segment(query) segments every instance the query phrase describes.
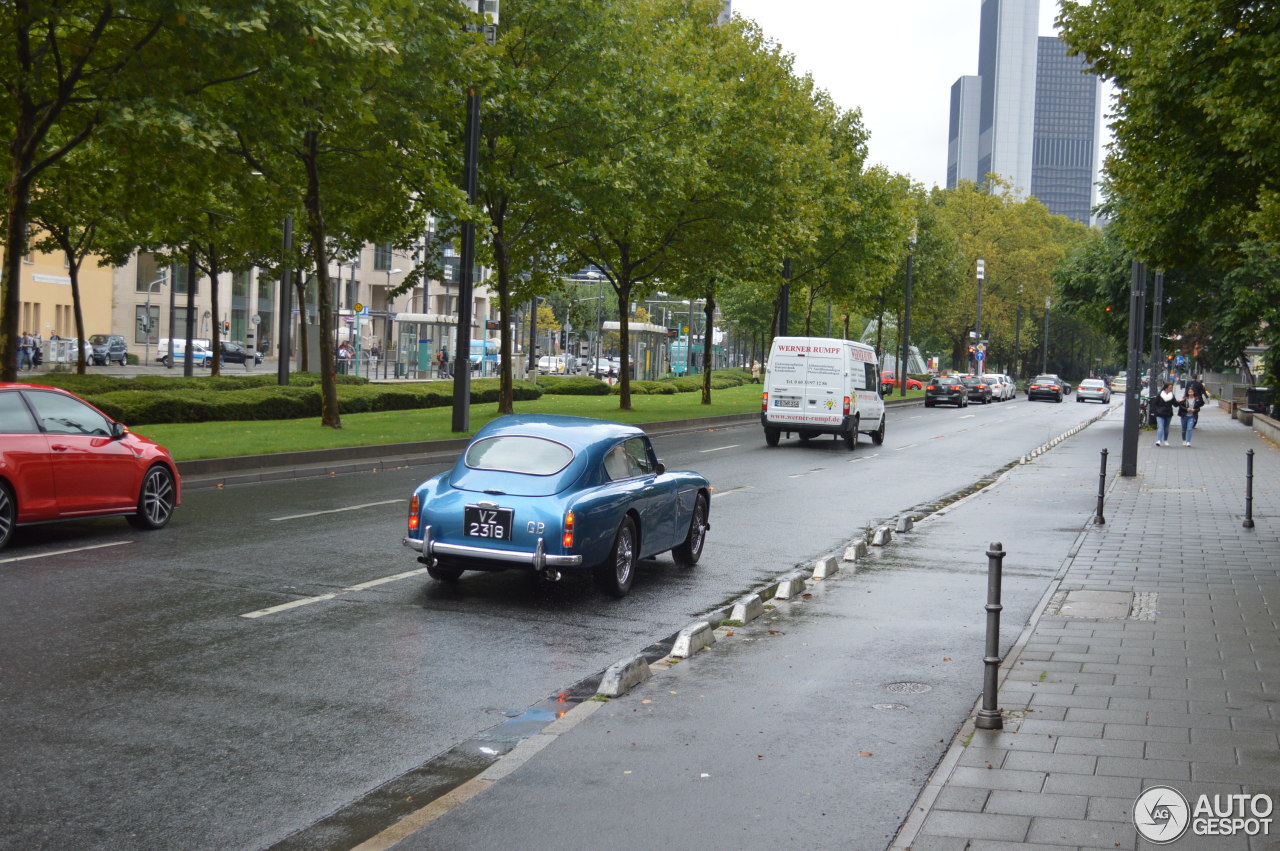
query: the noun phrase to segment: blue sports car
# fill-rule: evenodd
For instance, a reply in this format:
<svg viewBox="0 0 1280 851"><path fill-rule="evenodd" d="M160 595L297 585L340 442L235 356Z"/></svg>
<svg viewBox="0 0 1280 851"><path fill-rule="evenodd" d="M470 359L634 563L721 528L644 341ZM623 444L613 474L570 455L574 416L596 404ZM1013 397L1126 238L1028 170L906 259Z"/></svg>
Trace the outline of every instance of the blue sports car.
<svg viewBox="0 0 1280 851"><path fill-rule="evenodd" d="M700 559L709 525L710 488L705 477L690 471L668 472L656 457L648 436L637 427L582 417L517 415L495 419L476 434L452 469L421 483L412 496L404 545L417 550L432 579L455 582L465 570L527 569L554 580L567 570L591 570L600 588L614 597L624 597L631 587L638 561L670 550L677 564L690 567Z"/></svg>

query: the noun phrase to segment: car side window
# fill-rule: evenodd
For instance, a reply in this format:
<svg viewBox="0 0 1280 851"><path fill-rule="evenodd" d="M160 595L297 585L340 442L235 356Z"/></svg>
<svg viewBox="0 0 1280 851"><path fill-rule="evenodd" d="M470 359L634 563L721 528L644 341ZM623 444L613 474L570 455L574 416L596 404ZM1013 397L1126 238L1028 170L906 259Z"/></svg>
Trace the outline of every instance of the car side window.
<svg viewBox="0 0 1280 851"><path fill-rule="evenodd" d="M604 462L605 471L611 480L615 481L627 478L631 475L625 444L620 443L612 448L605 457Z"/></svg>
<svg viewBox="0 0 1280 851"><path fill-rule="evenodd" d="M624 445L629 463L630 474L634 476L646 475L653 472L653 466L643 438L633 438L626 441Z"/></svg>
<svg viewBox="0 0 1280 851"><path fill-rule="evenodd" d="M30 392L28 396L37 413L40 425L46 433L71 435L111 436L111 422L104 416L92 408L76 399L58 393L46 392Z"/></svg>
<svg viewBox="0 0 1280 851"><path fill-rule="evenodd" d="M0 433L21 434L38 433L37 427L19 393L15 391L0 392Z"/></svg>
<svg viewBox="0 0 1280 851"><path fill-rule="evenodd" d="M872 364L864 364L865 384L857 389L878 389L880 383L876 381L875 366Z"/></svg>

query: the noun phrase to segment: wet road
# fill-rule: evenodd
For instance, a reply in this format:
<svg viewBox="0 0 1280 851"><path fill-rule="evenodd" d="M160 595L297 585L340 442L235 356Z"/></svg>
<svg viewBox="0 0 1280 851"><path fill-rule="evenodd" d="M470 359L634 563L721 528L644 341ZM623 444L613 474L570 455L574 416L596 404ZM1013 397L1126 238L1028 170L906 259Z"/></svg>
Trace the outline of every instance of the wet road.
<svg viewBox="0 0 1280 851"><path fill-rule="evenodd" d="M467 574L456 586L433 583L400 545L408 492L430 469L191 492L167 531L140 535L116 519L21 530L0 561L0 848L185 848L342 847L352 822L375 829L396 785L371 792L426 765L438 766L434 782L449 783L449 753L476 737L801 562L838 551L871 524L962 490L1102 409L1096 405L1029 403L1022 400L960 410L911 408L891 411L885 445L862 443L851 453L834 440L790 441L768 450L758 426L659 438L655 443L668 468L697 468L715 484L710 538L702 562L691 571L676 568L667 556L643 564L630 597L618 602L601 596L585 576L545 587L515 573ZM323 826L337 812L343 827Z"/></svg>

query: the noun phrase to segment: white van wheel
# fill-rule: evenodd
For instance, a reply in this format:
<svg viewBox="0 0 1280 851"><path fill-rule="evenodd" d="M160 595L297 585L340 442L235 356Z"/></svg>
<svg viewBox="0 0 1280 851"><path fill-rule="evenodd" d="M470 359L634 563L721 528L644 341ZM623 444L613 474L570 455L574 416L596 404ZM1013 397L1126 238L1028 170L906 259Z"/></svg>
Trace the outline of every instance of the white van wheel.
<svg viewBox="0 0 1280 851"><path fill-rule="evenodd" d="M771 447L775 447L779 444L780 434L780 429L766 427L764 430L764 434L767 446Z"/></svg>
<svg viewBox="0 0 1280 851"><path fill-rule="evenodd" d="M859 433L860 419L856 414L850 430L843 435L844 441L847 448L851 450L856 448Z"/></svg>
<svg viewBox="0 0 1280 851"><path fill-rule="evenodd" d="M887 414L883 414L879 426L875 431L871 433L872 440L875 445L882 445L885 437Z"/></svg>

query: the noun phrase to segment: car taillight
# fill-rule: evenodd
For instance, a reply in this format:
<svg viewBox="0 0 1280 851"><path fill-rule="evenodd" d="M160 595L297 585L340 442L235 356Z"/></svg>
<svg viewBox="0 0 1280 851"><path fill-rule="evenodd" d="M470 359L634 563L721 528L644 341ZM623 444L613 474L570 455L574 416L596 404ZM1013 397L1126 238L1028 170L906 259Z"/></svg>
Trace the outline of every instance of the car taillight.
<svg viewBox="0 0 1280 851"><path fill-rule="evenodd" d="M851 397L845 396L843 399L843 413L846 417L851 413Z"/></svg>
<svg viewBox="0 0 1280 851"><path fill-rule="evenodd" d="M572 548L574 540L574 512L571 510L566 513L564 521L564 530L562 538L562 543L565 548Z"/></svg>
<svg viewBox="0 0 1280 851"><path fill-rule="evenodd" d="M979 384L978 386L977 384L978 389L985 389L987 385L983 384Z"/></svg>
<svg viewBox="0 0 1280 851"><path fill-rule="evenodd" d="M768 408L768 393L767 391L762 394L762 404L761 411L767 414Z"/></svg>
<svg viewBox="0 0 1280 851"><path fill-rule="evenodd" d="M411 499L408 521L408 528L411 533L415 532L419 529L420 521L420 503L418 494L415 493Z"/></svg>
<svg viewBox="0 0 1280 851"><path fill-rule="evenodd" d="M953 390L959 391L963 389L963 387L958 385L955 385L950 388Z"/></svg>

